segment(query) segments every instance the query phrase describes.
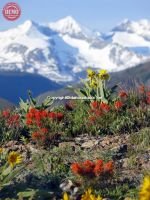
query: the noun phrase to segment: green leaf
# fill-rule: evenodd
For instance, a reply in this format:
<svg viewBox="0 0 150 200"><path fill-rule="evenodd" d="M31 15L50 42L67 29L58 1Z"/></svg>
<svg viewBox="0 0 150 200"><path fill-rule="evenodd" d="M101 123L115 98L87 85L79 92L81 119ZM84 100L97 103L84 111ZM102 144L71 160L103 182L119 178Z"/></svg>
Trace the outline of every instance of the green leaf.
<svg viewBox="0 0 150 200"><path fill-rule="evenodd" d="M18 167L17 168L12 170L11 173L10 173L3 179L2 183L5 184L9 183L15 176L21 173L21 171L25 169L25 166L28 164Z"/></svg>
<svg viewBox="0 0 150 200"><path fill-rule="evenodd" d="M95 90L91 90L90 93L90 94L92 97L96 97L96 93Z"/></svg>
<svg viewBox="0 0 150 200"><path fill-rule="evenodd" d="M36 101L32 96L32 95L31 91L28 91L29 98L32 105L33 103L34 107L37 103Z"/></svg>
<svg viewBox="0 0 150 200"><path fill-rule="evenodd" d="M111 93L115 92L115 91L118 87L118 85L114 85L110 90Z"/></svg>
<svg viewBox="0 0 150 200"><path fill-rule="evenodd" d="M8 167L3 171L1 175L4 176L6 176L11 173L11 167L10 166Z"/></svg>
<svg viewBox="0 0 150 200"><path fill-rule="evenodd" d="M36 195L37 190L29 189L26 190L28 191L20 192L16 195L20 198L24 198L33 197Z"/></svg>
<svg viewBox="0 0 150 200"><path fill-rule="evenodd" d="M29 107L29 102L27 101L28 102L24 102L20 97L20 101L19 105L22 110L24 110L24 112L27 112Z"/></svg>
<svg viewBox="0 0 150 200"><path fill-rule="evenodd" d="M81 89L80 88L80 92L85 96L88 97L88 96L85 90Z"/></svg>

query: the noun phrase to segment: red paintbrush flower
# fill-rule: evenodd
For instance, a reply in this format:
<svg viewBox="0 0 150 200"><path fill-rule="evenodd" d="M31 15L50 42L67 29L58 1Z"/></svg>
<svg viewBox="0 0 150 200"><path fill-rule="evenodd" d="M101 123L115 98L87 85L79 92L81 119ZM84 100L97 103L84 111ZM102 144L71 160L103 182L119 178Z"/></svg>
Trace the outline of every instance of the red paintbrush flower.
<svg viewBox="0 0 150 200"><path fill-rule="evenodd" d="M32 125L33 123L32 119L27 119L26 122L27 125Z"/></svg>
<svg viewBox="0 0 150 200"><path fill-rule="evenodd" d="M56 113L54 112L49 112L48 116L49 116L50 119L56 119Z"/></svg>
<svg viewBox="0 0 150 200"><path fill-rule="evenodd" d="M122 98L127 98L128 96L128 94L126 92L122 90L122 91L119 92L119 97Z"/></svg>
<svg viewBox="0 0 150 200"><path fill-rule="evenodd" d="M60 121L64 118L64 114L62 113L56 113L56 118L59 122Z"/></svg>
<svg viewBox="0 0 150 200"><path fill-rule="evenodd" d="M48 132L48 129L46 128L41 128L40 131L45 134L49 133Z"/></svg>
<svg viewBox="0 0 150 200"><path fill-rule="evenodd" d="M38 109L33 108L30 108L29 113L35 114L37 110Z"/></svg>
<svg viewBox="0 0 150 200"><path fill-rule="evenodd" d="M51 112L50 111L49 116L51 119L60 121L64 118L64 114L63 113L59 113Z"/></svg>
<svg viewBox="0 0 150 200"><path fill-rule="evenodd" d="M112 161L110 161L105 164L104 165L104 172L107 173L111 173L109 174L113 173L114 167L114 165Z"/></svg>
<svg viewBox="0 0 150 200"><path fill-rule="evenodd" d="M110 106L106 103L102 102L100 105L101 110L105 112L109 112L110 110Z"/></svg>
<svg viewBox="0 0 150 200"><path fill-rule="evenodd" d="M18 114L14 114L10 116L7 120L7 124L10 126L19 126L20 120L20 116Z"/></svg>
<svg viewBox="0 0 150 200"><path fill-rule="evenodd" d="M73 173L77 175L81 175L83 173L82 168L79 163L74 163L72 164L71 165L71 169Z"/></svg>
<svg viewBox="0 0 150 200"><path fill-rule="evenodd" d="M35 114L35 119L36 121L40 121L42 118L40 111L37 111Z"/></svg>
<svg viewBox="0 0 150 200"><path fill-rule="evenodd" d="M4 118L8 118L10 115L10 110L6 109L8 110L4 110L2 111L2 115Z"/></svg>
<svg viewBox="0 0 150 200"><path fill-rule="evenodd" d="M43 109L40 113L40 114L42 118L46 118L48 116L48 112L44 110Z"/></svg>
<svg viewBox="0 0 150 200"><path fill-rule="evenodd" d="M120 110L118 109L122 108L123 104L122 102L118 100L118 101L115 102L114 105L117 110Z"/></svg>
<svg viewBox="0 0 150 200"><path fill-rule="evenodd" d="M93 168L94 170L95 165L92 161L88 160L84 161L82 164L83 170L85 174L92 174L93 172Z"/></svg>
<svg viewBox="0 0 150 200"><path fill-rule="evenodd" d="M39 132L33 132L32 135L32 139L35 140L39 140L41 136Z"/></svg>
<svg viewBox="0 0 150 200"><path fill-rule="evenodd" d="M34 114L30 112L26 114L26 118L29 119L30 119L34 118Z"/></svg>
<svg viewBox="0 0 150 200"><path fill-rule="evenodd" d="M103 172L103 160L98 160L95 162L95 166L94 171L95 176L98 176L102 174Z"/></svg>
<svg viewBox="0 0 150 200"><path fill-rule="evenodd" d="M99 108L100 103L97 101L93 101L93 103L92 101L90 105L92 109L96 109Z"/></svg>
<svg viewBox="0 0 150 200"><path fill-rule="evenodd" d="M96 116L97 117L99 117L103 115L102 111L100 110L95 110L94 113Z"/></svg>

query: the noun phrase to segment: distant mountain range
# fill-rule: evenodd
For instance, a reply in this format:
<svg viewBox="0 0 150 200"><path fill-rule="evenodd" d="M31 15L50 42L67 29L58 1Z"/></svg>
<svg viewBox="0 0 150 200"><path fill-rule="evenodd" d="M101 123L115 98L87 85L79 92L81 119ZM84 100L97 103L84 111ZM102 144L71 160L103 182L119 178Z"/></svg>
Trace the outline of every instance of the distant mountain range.
<svg viewBox="0 0 150 200"><path fill-rule="evenodd" d="M85 78L86 70L88 68L100 69L104 68L112 73L112 82L126 81L135 78L145 83L149 84L150 68L150 21L145 19L136 22L127 20L125 20L112 29L109 33L102 33L90 30L76 22L72 17L68 16L55 22L44 24L39 24L29 20L20 25L15 28L0 32L0 97L16 104L19 102L19 97L26 99L28 90L32 90L34 98L44 93L48 94L50 92L55 91L51 94L61 92L59 89L63 88L69 84L76 85L79 81L80 78Z"/></svg>
<svg viewBox="0 0 150 200"><path fill-rule="evenodd" d="M29 90L32 91L34 97L38 96L38 95L47 91L53 91L59 89L63 87L63 85L60 85L42 76L34 74L15 72L0 72L0 97L6 99L15 104L17 104L20 100L20 98L24 99L24 100L28 98L28 92Z"/></svg>
<svg viewBox="0 0 150 200"><path fill-rule="evenodd" d="M120 71L150 60L150 21L145 19L136 22L127 20L125 20L112 29L109 33L102 33L90 30L76 22L72 17L68 16L55 22L45 24L45 25L34 22L29 20L20 25L15 28L0 32L0 72L22 72L42 75L42 76L58 83L76 82L79 78L78 74L84 72L88 67L97 68L104 68L112 72Z"/></svg>

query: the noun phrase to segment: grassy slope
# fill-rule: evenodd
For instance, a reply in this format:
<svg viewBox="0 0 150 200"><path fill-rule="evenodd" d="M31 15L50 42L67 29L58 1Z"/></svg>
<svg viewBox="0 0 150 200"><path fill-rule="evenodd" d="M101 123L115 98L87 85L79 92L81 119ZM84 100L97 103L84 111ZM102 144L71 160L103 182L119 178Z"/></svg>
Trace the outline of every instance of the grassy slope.
<svg viewBox="0 0 150 200"><path fill-rule="evenodd" d="M116 83L120 82L127 85L131 85L135 83L133 82L141 83L145 83L143 84L149 85L150 83L150 62L142 64L141 64L138 66L131 68L130 68L126 70L115 73L112 73L111 82L112 83Z"/></svg>

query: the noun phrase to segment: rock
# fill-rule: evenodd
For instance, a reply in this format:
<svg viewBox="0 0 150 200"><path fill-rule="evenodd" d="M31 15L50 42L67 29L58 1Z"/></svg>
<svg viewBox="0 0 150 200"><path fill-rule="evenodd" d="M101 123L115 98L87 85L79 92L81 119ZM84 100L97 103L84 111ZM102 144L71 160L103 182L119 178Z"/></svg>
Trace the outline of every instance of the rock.
<svg viewBox="0 0 150 200"><path fill-rule="evenodd" d="M73 186L73 184L71 180L68 180L64 181L64 182L60 184L60 189L61 187L62 191L70 192L70 191Z"/></svg>
<svg viewBox="0 0 150 200"><path fill-rule="evenodd" d="M96 140L95 143L95 145L98 145L99 144L99 140Z"/></svg>
<svg viewBox="0 0 150 200"><path fill-rule="evenodd" d="M149 170L150 166L149 168L150 164L150 162L146 163L143 163L142 165L142 169L145 170Z"/></svg>
<svg viewBox="0 0 150 200"><path fill-rule="evenodd" d="M123 160L122 158L122 166L123 168L127 168L129 164L127 163L129 163L129 159L128 158L124 158Z"/></svg>
<svg viewBox="0 0 150 200"><path fill-rule="evenodd" d="M80 137L76 137L75 140L77 143L83 143L84 141L84 139Z"/></svg>
<svg viewBox="0 0 150 200"><path fill-rule="evenodd" d="M101 143L102 148L103 147L107 146L107 141L105 140L104 139Z"/></svg>
<svg viewBox="0 0 150 200"><path fill-rule="evenodd" d="M73 147L77 146L75 144L75 142L62 142L60 143L59 144L59 148Z"/></svg>
<svg viewBox="0 0 150 200"><path fill-rule="evenodd" d="M33 153L38 153L39 151L36 147L31 145L32 144L27 144L27 148Z"/></svg>
<svg viewBox="0 0 150 200"><path fill-rule="evenodd" d="M78 187L75 187L73 190L72 194L75 195L78 193L79 189Z"/></svg>
<svg viewBox="0 0 150 200"><path fill-rule="evenodd" d="M97 143L97 141L95 140L90 140L86 142L85 142L80 146L83 148L90 148L94 147Z"/></svg>
<svg viewBox="0 0 150 200"><path fill-rule="evenodd" d="M13 147L14 145L18 145L20 143L17 141L12 140L8 142L5 144L5 147Z"/></svg>
<svg viewBox="0 0 150 200"><path fill-rule="evenodd" d="M137 155L136 160L137 166L142 169L148 170L150 168L147 166L150 166L150 155L147 151L146 153Z"/></svg>

